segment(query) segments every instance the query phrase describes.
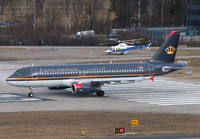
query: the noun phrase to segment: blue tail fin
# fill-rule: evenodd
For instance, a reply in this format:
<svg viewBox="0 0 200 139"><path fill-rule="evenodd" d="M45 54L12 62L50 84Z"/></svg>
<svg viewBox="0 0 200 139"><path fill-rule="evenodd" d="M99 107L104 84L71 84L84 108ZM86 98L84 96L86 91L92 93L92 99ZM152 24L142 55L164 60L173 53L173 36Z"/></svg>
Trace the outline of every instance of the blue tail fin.
<svg viewBox="0 0 200 139"><path fill-rule="evenodd" d="M149 47L151 44L150 40L151 42L151 39L149 39L148 44L147 42L146 47Z"/></svg>

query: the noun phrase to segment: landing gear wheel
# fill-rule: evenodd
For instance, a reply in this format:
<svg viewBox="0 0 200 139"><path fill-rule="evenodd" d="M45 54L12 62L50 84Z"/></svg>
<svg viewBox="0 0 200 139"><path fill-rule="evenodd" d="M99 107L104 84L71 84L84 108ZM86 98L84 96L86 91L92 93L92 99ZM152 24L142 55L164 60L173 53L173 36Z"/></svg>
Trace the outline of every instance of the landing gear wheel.
<svg viewBox="0 0 200 139"><path fill-rule="evenodd" d="M33 97L34 95L32 92L28 94L29 97Z"/></svg>
<svg viewBox="0 0 200 139"><path fill-rule="evenodd" d="M30 91L31 92L27 95L30 97L33 97L34 96L33 92L33 88L31 87L29 87Z"/></svg>
<svg viewBox="0 0 200 139"><path fill-rule="evenodd" d="M95 95L100 96L104 96L104 94L105 94L103 90L101 90L95 93L97 94Z"/></svg>

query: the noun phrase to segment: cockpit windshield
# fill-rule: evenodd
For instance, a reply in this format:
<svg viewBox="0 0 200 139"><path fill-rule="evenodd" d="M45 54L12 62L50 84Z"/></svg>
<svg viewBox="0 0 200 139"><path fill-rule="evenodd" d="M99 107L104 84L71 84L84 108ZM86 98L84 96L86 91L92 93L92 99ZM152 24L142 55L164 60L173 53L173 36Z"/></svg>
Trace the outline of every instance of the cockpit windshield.
<svg viewBox="0 0 200 139"><path fill-rule="evenodd" d="M18 71L17 71L13 73L13 76L22 76L22 73Z"/></svg>
<svg viewBox="0 0 200 139"><path fill-rule="evenodd" d="M19 72L17 71L12 75L15 76L21 76L23 75Z"/></svg>
<svg viewBox="0 0 200 139"><path fill-rule="evenodd" d="M110 48L109 51L114 51L114 49L112 48Z"/></svg>
<svg viewBox="0 0 200 139"><path fill-rule="evenodd" d="M13 76L17 76L15 77L19 76L17 77L27 76L31 76L31 71L30 67L25 67L27 68L21 68L15 71L12 75Z"/></svg>

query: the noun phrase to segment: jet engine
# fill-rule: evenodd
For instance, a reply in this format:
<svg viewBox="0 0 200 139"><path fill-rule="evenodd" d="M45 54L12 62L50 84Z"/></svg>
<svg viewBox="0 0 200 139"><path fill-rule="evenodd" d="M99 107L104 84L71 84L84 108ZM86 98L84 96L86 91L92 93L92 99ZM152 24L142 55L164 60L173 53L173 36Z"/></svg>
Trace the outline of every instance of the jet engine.
<svg viewBox="0 0 200 139"><path fill-rule="evenodd" d="M100 84L85 83L75 83L73 84L72 85L72 93L75 94L79 94L77 95L81 94L79 95L84 94L89 94L100 91L101 89L101 88Z"/></svg>

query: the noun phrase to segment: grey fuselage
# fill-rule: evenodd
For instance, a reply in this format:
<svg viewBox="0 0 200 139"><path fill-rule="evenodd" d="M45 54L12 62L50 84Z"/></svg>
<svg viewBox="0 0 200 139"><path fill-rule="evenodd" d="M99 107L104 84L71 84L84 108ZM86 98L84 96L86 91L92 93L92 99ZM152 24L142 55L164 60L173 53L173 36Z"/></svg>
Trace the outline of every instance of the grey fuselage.
<svg viewBox="0 0 200 139"><path fill-rule="evenodd" d="M118 63L96 64L85 64L63 65L41 66L31 66L18 69L15 73L10 76L6 80L8 84L20 87L48 87L51 89L61 89L71 87L72 93L77 94L87 94L91 93L96 92L98 96L103 96L104 94L103 90L101 90L101 85L113 83L121 83L141 81L146 79L150 79L153 81L154 77L173 72L173 71L181 69L185 65L182 63L174 63L176 53L180 34L180 31L172 31L166 39L161 46L150 60L146 62L128 63Z"/></svg>
<svg viewBox="0 0 200 139"><path fill-rule="evenodd" d="M67 87L71 87L71 84L77 80L81 81L82 79L86 80L88 79L90 80L100 78L102 79L111 78L116 80L122 78L142 77L151 76L156 76L166 74L175 71L174 69L170 70L167 72L163 71L163 67L169 66L172 67L183 67L183 65L176 63L151 62L141 62L137 63L120 63L98 64L83 64L63 65L41 66L32 66L26 67L19 69L7 79L7 82L23 82L24 85L19 85L25 87L30 86L29 84L24 82L31 81L34 82L40 81L42 83L40 84L32 84L32 86L42 86L53 87L57 86L59 87L63 86ZM46 79L48 81L64 80L68 80L72 82L66 83L53 85L49 84L45 84Z"/></svg>

